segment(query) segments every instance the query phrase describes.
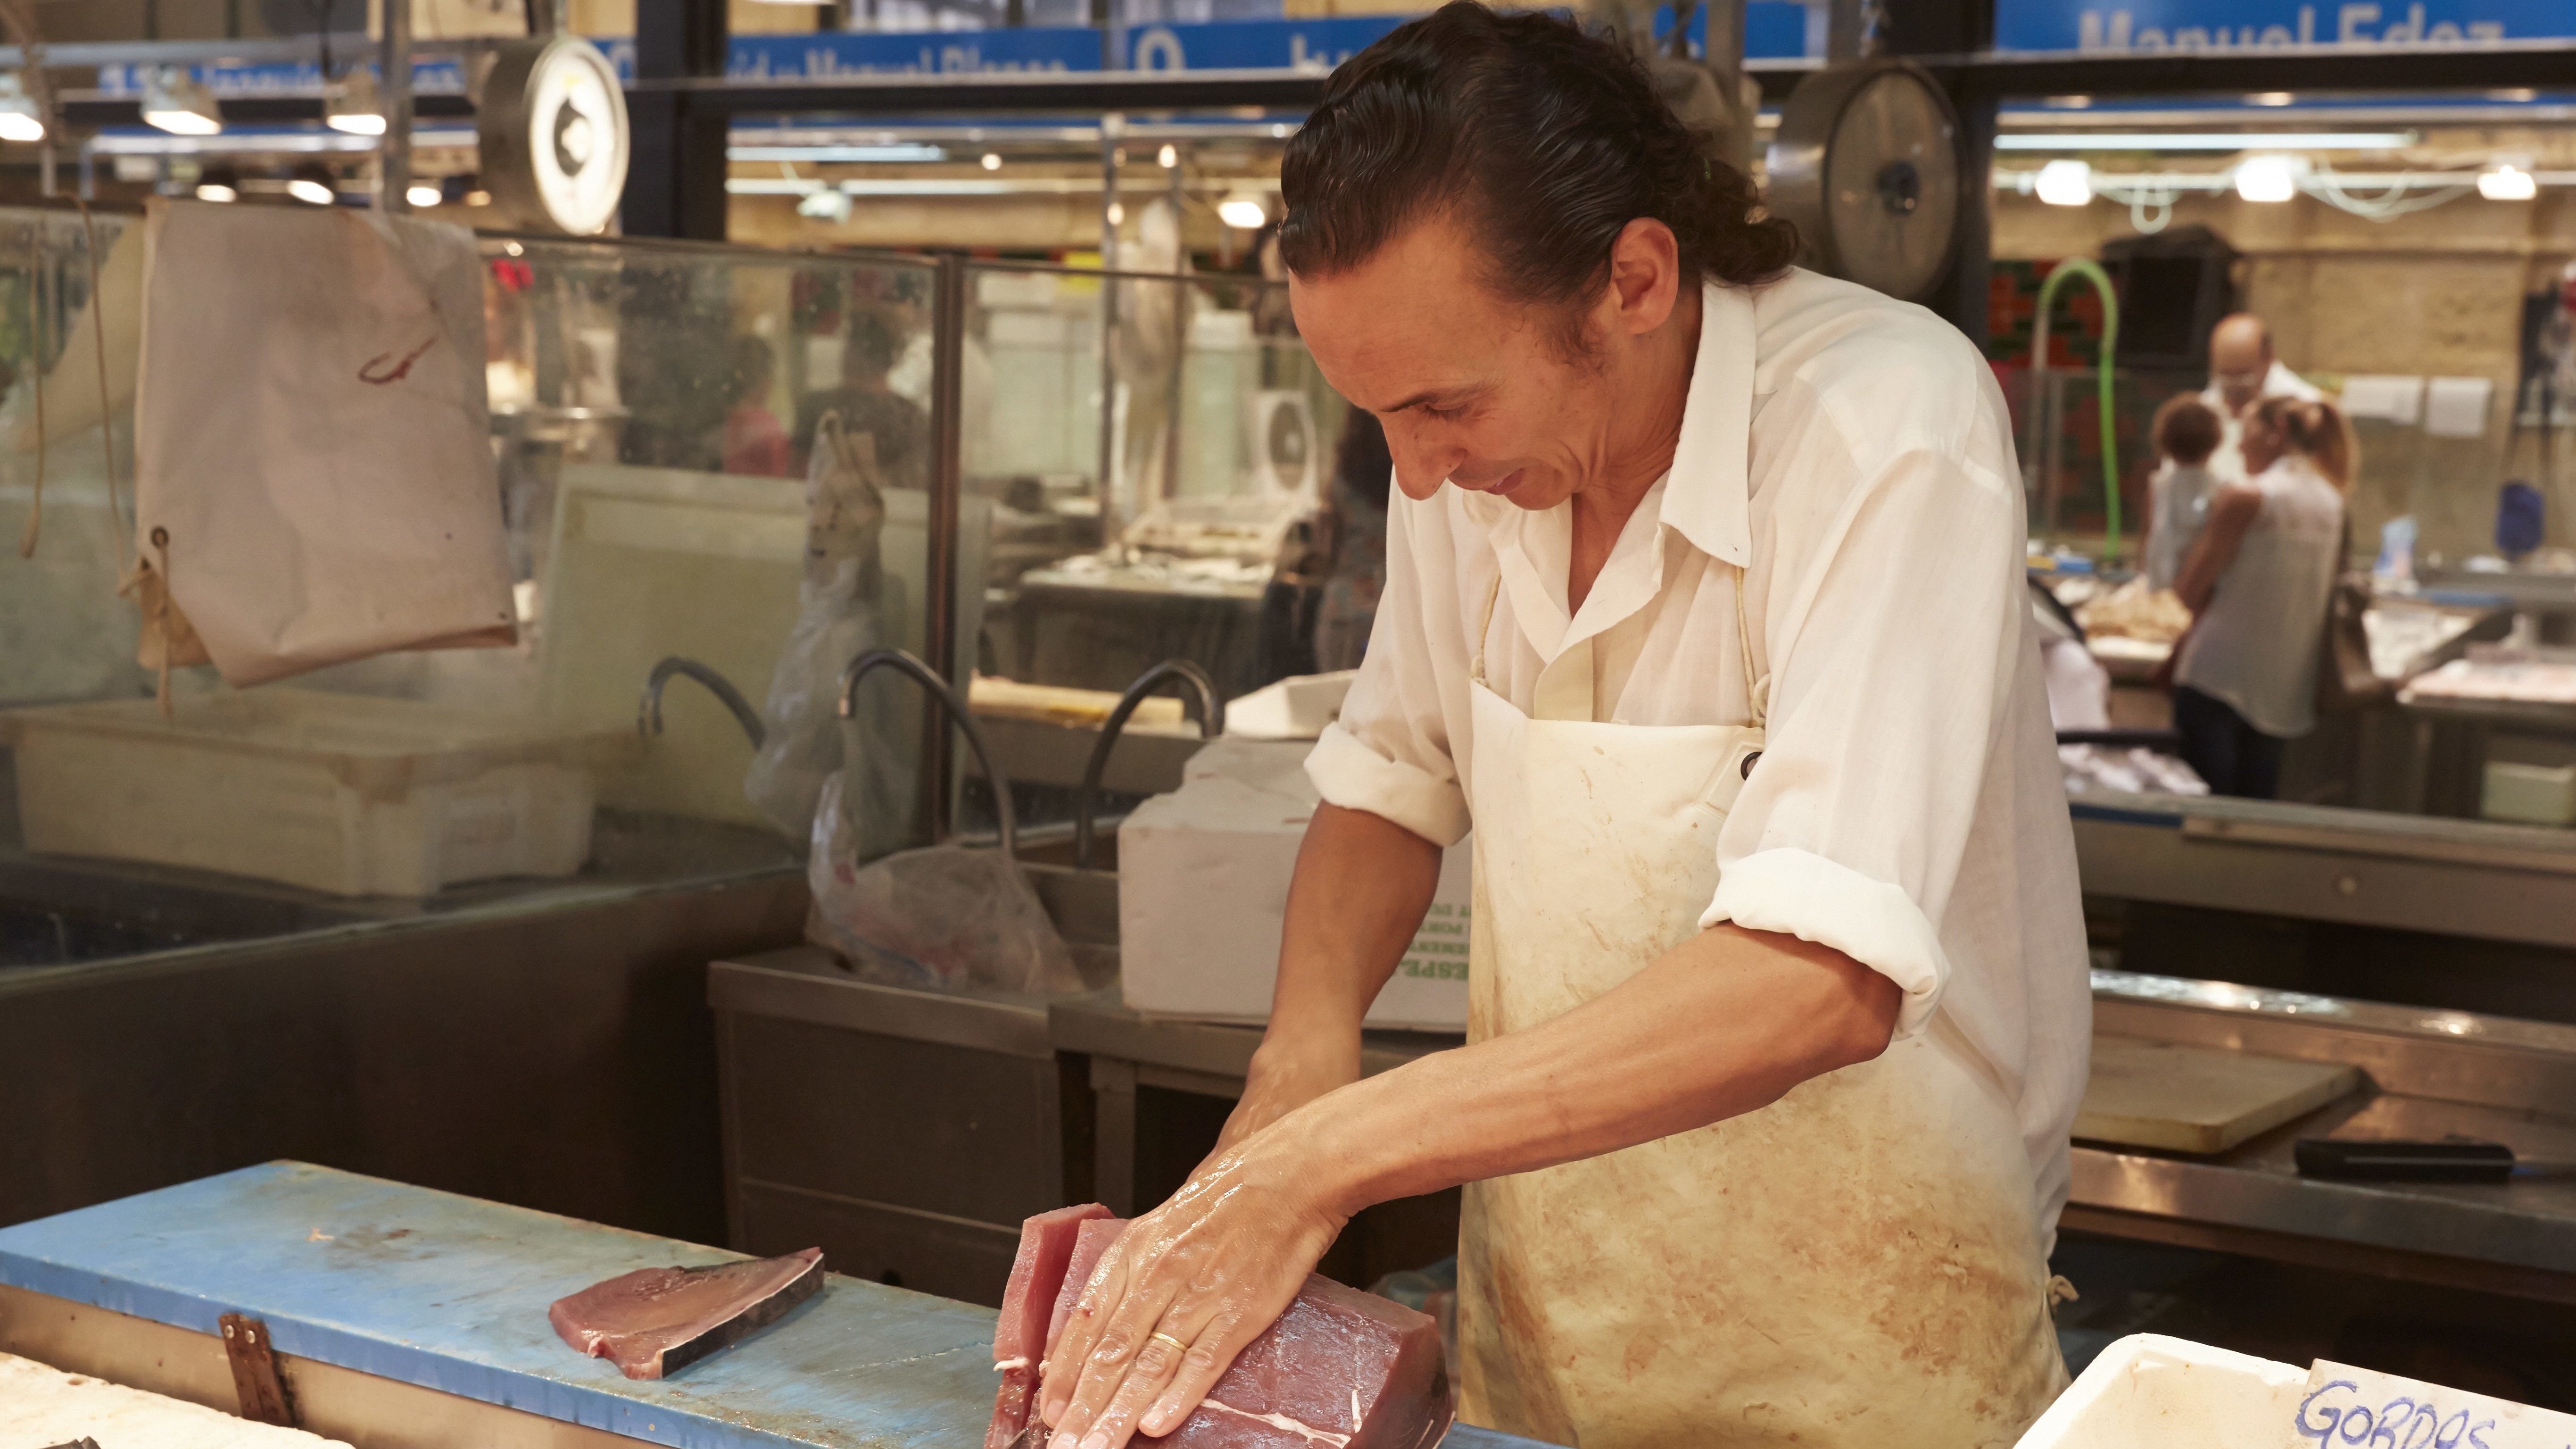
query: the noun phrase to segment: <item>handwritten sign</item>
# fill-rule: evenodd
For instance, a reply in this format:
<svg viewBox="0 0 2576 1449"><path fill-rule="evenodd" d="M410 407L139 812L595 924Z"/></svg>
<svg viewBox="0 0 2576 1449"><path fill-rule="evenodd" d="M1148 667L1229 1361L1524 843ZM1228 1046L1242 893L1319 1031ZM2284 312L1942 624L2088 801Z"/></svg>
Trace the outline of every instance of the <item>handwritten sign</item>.
<svg viewBox="0 0 2576 1449"><path fill-rule="evenodd" d="M2284 1449L2576 1449L2576 1417L2463 1391L2433 1386L2394 1375L2317 1360L2313 1365Z"/></svg>

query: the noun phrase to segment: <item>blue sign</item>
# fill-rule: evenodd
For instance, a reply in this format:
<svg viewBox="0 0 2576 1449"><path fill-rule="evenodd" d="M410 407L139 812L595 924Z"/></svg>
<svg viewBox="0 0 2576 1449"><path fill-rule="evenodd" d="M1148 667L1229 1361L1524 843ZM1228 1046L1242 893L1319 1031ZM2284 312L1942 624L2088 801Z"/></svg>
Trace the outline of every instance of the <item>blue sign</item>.
<svg viewBox="0 0 2576 1449"><path fill-rule="evenodd" d="M193 66L197 75L217 97L310 96L319 91L324 79L318 61ZM452 58L416 60L412 69L415 94L463 94L466 86L462 65ZM115 64L98 68L98 89L104 94L119 97L141 95L155 66ZM365 67L371 74L380 73L372 63Z"/></svg>
<svg viewBox="0 0 2576 1449"><path fill-rule="evenodd" d="M1146 25L1129 28L1119 54L1127 67L1139 70L1230 69L1290 69L1324 73L1413 17L1404 15L1365 15L1327 18Z"/></svg>
<svg viewBox="0 0 2576 1449"><path fill-rule="evenodd" d="M727 75L736 79L818 80L896 74L1098 71L1103 67L1101 31L1084 26L907 33L825 32L810 34L735 37L729 46Z"/></svg>
<svg viewBox="0 0 2576 1449"><path fill-rule="evenodd" d="M1997 0L1996 45L2000 50L2117 52L2230 51L2316 44L2363 45L2415 49L2470 42L2576 36L2576 4L2566 0Z"/></svg>

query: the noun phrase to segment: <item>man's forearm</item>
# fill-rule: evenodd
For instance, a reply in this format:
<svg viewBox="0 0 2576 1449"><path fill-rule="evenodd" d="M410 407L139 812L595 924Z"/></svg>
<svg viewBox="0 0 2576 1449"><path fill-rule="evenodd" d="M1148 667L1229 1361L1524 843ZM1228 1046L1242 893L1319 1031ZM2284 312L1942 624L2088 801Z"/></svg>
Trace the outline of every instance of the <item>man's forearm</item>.
<svg viewBox="0 0 2576 1449"><path fill-rule="evenodd" d="M1324 1096L1277 1125L1300 1141L1302 1160L1331 1165L1342 1210L1605 1153L1756 1110L1813 1076L1877 1056L1890 1039L1903 996L1893 982L1838 952L1789 937L1726 925L1704 931L1609 992L1553 1020L1455 1051L1438 1053Z"/></svg>
<svg viewBox="0 0 2576 1449"><path fill-rule="evenodd" d="M1437 888L1443 853L1437 845L1375 814L1328 805L1319 806L1305 834L1290 887L1272 1016L1272 1034L1356 1030L1370 1005L1400 962Z"/></svg>

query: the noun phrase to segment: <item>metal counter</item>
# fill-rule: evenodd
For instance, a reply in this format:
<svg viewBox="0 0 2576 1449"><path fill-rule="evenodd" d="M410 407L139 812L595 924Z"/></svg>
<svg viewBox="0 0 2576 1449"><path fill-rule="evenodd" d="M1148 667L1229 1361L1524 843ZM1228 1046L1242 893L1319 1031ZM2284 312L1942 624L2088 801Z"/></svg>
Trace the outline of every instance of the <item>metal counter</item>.
<svg viewBox="0 0 2576 1449"><path fill-rule="evenodd" d="M2291 1166L2291 1144L2299 1135L2474 1136L2507 1143L2521 1156L2576 1161L2576 1027L2346 1001L2168 978L2095 972L2096 1033L2351 1063L2368 1075L2366 1090L2211 1158L2076 1144L2066 1229L2195 1246L2556 1301L2576 1302L2576 1181L2519 1181L2503 1186L2335 1183L2299 1178ZM1122 1213L1134 1211L1136 1088L1145 1085L1226 1098L1238 1095L1259 1035L1257 1028L1148 1019L1105 995L1052 1006L1049 1027L1060 1050L1087 1054L1096 1100L1096 1173L1101 1199ZM1371 1074L1461 1042L1461 1037L1419 1033L1369 1033L1362 1068Z"/></svg>
<svg viewBox="0 0 2576 1449"><path fill-rule="evenodd" d="M2563 948L2576 947L2576 831L2272 802L2139 794L2077 797L2070 803L2083 886L2088 895Z"/></svg>

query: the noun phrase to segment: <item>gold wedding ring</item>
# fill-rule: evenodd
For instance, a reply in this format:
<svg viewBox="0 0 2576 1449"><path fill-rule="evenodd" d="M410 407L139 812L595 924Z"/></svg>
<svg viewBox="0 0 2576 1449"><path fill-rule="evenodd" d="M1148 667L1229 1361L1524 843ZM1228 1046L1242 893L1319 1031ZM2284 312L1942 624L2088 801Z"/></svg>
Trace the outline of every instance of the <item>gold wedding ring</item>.
<svg viewBox="0 0 2576 1449"><path fill-rule="evenodd" d="M1151 1333L1149 1337L1169 1344L1176 1351L1186 1354L1189 1350L1189 1345L1171 1335L1158 1330Z"/></svg>

